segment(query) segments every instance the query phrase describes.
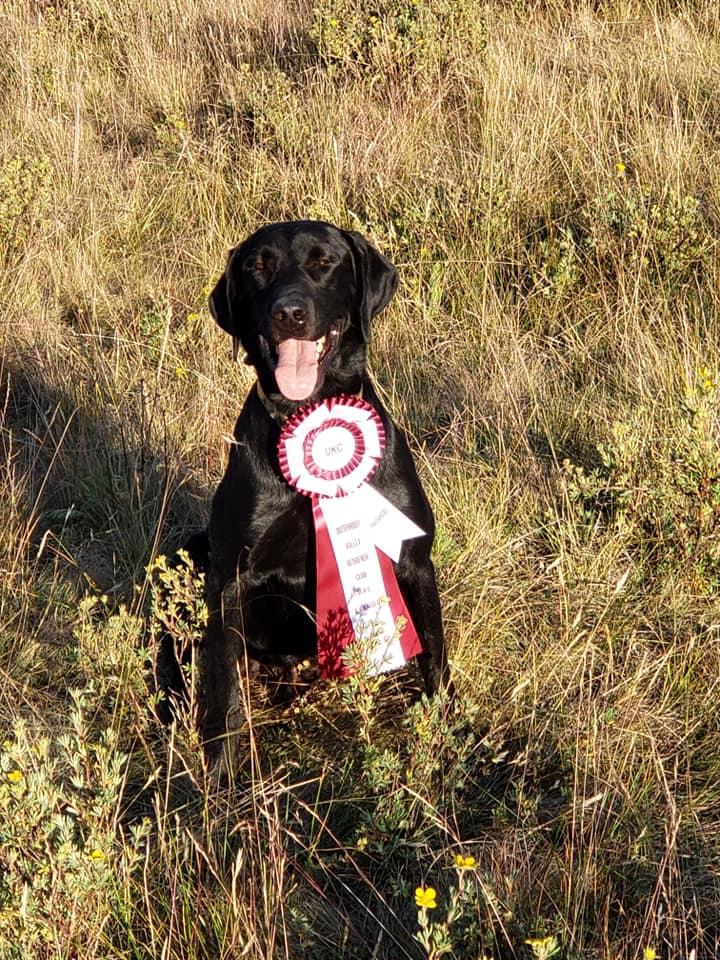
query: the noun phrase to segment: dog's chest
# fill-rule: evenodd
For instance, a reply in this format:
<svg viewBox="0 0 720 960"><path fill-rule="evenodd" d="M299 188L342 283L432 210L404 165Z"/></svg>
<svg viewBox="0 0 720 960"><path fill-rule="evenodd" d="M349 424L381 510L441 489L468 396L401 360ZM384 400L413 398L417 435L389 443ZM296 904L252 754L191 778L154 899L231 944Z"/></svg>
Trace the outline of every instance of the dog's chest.
<svg viewBox="0 0 720 960"><path fill-rule="evenodd" d="M303 577L308 566L308 560L314 558L315 542L311 503L308 498L293 493L289 496L260 498L252 515L249 519L248 534L249 551L248 556L248 567L256 576L260 574L274 575L280 571L291 577Z"/></svg>

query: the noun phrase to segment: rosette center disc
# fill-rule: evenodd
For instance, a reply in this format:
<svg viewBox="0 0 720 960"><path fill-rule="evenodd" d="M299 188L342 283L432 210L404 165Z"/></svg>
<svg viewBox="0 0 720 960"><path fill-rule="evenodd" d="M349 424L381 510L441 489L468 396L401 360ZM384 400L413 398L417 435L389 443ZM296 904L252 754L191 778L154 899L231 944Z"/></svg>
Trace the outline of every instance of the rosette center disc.
<svg viewBox="0 0 720 960"><path fill-rule="evenodd" d="M322 401L302 410L288 420L282 430L278 450L281 469L287 481L300 492L310 496L332 497L345 496L367 481L374 472L384 450L384 429L375 409L361 399L343 396Z"/></svg>
<svg viewBox="0 0 720 960"><path fill-rule="evenodd" d="M304 465L311 474L326 479L338 479L348 475L358 464L364 453L365 446L362 432L356 424L342 420L332 419L322 426L311 431L306 437L303 445Z"/></svg>

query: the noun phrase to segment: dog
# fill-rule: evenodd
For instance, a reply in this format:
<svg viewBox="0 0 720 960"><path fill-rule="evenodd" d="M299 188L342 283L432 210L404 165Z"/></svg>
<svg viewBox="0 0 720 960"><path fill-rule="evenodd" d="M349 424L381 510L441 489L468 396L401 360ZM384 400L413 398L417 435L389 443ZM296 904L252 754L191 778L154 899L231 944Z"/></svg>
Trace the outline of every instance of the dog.
<svg viewBox="0 0 720 960"><path fill-rule="evenodd" d="M370 484L423 532L404 541L398 563L392 563L399 588L422 647L417 659L428 696L450 685L439 598L430 554L434 536L434 519L403 433L390 419L366 371L366 357L373 319L388 305L396 290L399 277L394 266L359 234L324 222L303 220L266 225L229 252L226 268L210 295L210 312L219 326L232 337L234 358L241 349L258 376L237 419L226 471L213 499L207 532L195 536L189 545L191 557L206 572L207 628L200 655L199 723L207 757L216 758L230 735L241 726L240 679L261 665L292 676L299 664L319 654L316 621L316 542L311 499L288 484L279 463L278 442L284 426L298 411L320 401L341 396L359 398L373 409L384 429L385 447ZM179 669L172 667L170 687L179 685Z"/></svg>

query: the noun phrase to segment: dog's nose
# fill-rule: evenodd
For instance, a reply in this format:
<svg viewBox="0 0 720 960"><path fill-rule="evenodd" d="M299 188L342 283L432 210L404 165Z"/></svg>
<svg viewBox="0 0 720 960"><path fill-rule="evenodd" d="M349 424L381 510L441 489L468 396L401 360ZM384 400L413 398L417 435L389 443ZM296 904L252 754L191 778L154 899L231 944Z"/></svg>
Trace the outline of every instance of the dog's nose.
<svg viewBox="0 0 720 960"><path fill-rule="evenodd" d="M298 305L290 305L276 308L273 313L273 319L278 322L284 323L291 321L299 326L305 325L307 313L305 309Z"/></svg>
<svg viewBox="0 0 720 960"><path fill-rule="evenodd" d="M271 312L273 322L284 329L292 332L301 333L304 329L307 323L309 315L309 306L302 298L293 297L278 300L272 305Z"/></svg>

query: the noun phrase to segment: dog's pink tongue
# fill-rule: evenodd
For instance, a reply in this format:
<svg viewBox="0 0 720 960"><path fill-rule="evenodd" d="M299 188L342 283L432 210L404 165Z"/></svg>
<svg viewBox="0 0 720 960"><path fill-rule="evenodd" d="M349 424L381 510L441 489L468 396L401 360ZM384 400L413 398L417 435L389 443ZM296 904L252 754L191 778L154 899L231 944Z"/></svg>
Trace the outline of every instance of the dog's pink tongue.
<svg viewBox="0 0 720 960"><path fill-rule="evenodd" d="M287 339L278 345L278 362L275 371L275 378L279 389L286 398L292 400L304 400L313 393L317 379L317 346L314 340L305 340Z"/></svg>

